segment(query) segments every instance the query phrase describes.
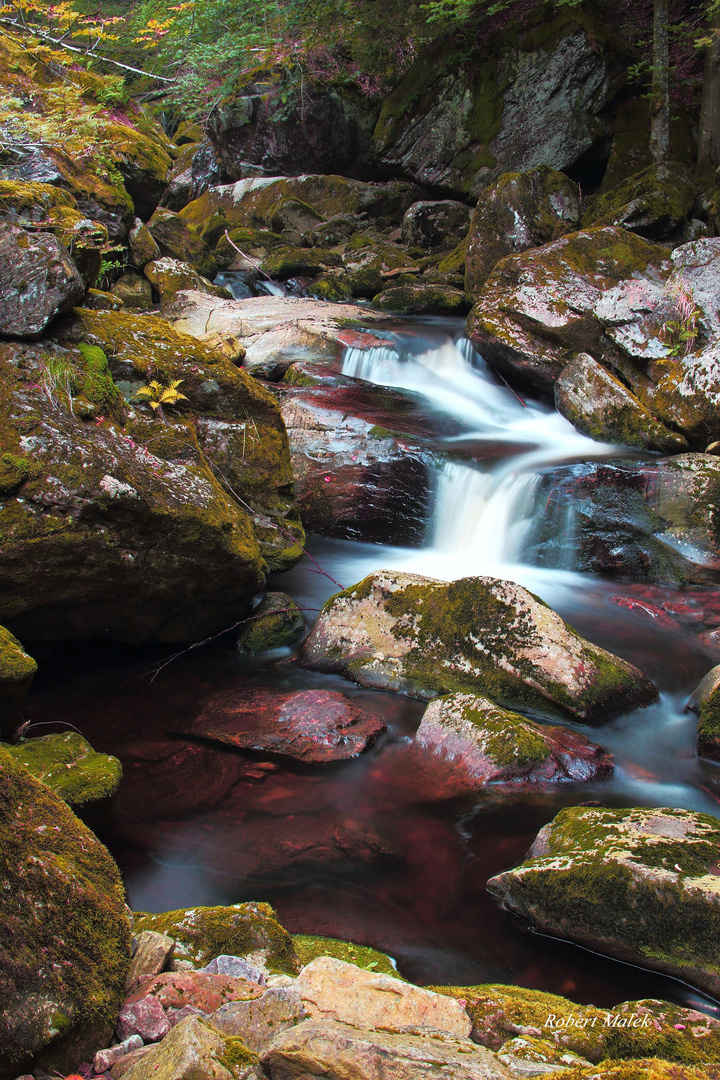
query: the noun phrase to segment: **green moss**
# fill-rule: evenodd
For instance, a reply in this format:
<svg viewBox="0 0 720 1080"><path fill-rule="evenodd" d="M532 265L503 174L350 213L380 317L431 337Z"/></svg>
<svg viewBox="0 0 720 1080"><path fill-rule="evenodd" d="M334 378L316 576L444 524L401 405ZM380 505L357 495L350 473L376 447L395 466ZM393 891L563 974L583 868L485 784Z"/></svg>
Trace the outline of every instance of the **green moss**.
<svg viewBox="0 0 720 1080"><path fill-rule="evenodd" d="M25 650L17 638L4 627L0 625L0 683L6 689L17 686L27 688L37 670L37 663Z"/></svg>
<svg viewBox="0 0 720 1080"><path fill-rule="evenodd" d="M315 276L328 266L339 265L342 260L334 253L320 249L286 247L272 252L263 259L261 267L264 272L274 279L280 280L299 275Z"/></svg>
<svg viewBox="0 0 720 1080"><path fill-rule="evenodd" d="M39 472L38 466L28 456L9 453L5 453L0 456L0 495L8 495L14 493L21 484L29 478L36 478Z"/></svg>
<svg viewBox="0 0 720 1080"><path fill-rule="evenodd" d="M697 752L699 756L716 761L720 760L720 692L716 691L700 704L697 732Z"/></svg>
<svg viewBox="0 0 720 1080"><path fill-rule="evenodd" d="M465 269L468 239L466 236L457 246L438 263L438 269L443 272L451 272L464 273Z"/></svg>
<svg viewBox="0 0 720 1080"><path fill-rule="evenodd" d="M54 734L24 740L15 746L5 748L10 755L38 779L49 786L59 797L76 811L88 804L112 797L117 790L122 776L122 766L117 758L104 754L96 753L79 733L69 732L62 734Z"/></svg>
<svg viewBox="0 0 720 1080"><path fill-rule="evenodd" d="M266 952L266 962L270 970L295 975L299 967L290 936L280 925L271 906L264 903L246 903L223 907L199 907L172 911L159 914L137 914L134 921L134 931L151 930L166 934L176 940L175 957L189 959L198 966L203 966L221 954L244 956L260 951Z"/></svg>
<svg viewBox="0 0 720 1080"><path fill-rule="evenodd" d="M318 299L330 302L342 302L351 299L352 294L344 279L329 275L322 275L313 282L306 290L306 295Z"/></svg>
<svg viewBox="0 0 720 1080"><path fill-rule="evenodd" d="M122 394L115 383L109 368L107 357L103 349L98 346L80 342L78 348L86 363L86 375L82 385L82 394L106 413L113 416L122 421L125 414L125 403Z"/></svg>
<svg viewBox="0 0 720 1080"><path fill-rule="evenodd" d="M247 1066L258 1066L259 1060L258 1055L249 1050L243 1039L238 1036L229 1035L223 1032L219 1032L212 1024L207 1024L211 1029L221 1035L224 1041L224 1048L218 1061L234 1075L247 1076Z"/></svg>
<svg viewBox="0 0 720 1080"><path fill-rule="evenodd" d="M238 635L238 646L244 653L259 654L278 648L294 644L303 631L304 623L300 610L290 596L280 593L269 593L253 611Z"/></svg>
<svg viewBox="0 0 720 1080"><path fill-rule="evenodd" d="M686 168L675 163L653 165L629 177L616 188L593 198L582 220L583 228L601 225L626 224L627 228L636 229L642 234L650 236L664 235L687 217L692 210L696 192L692 177Z"/></svg>
<svg viewBox="0 0 720 1080"><path fill-rule="evenodd" d="M292 940L300 966L304 967L317 957L326 956L341 960L364 969L401 978L390 959L387 955L368 946L359 945L338 939L311 935L292 935Z"/></svg>

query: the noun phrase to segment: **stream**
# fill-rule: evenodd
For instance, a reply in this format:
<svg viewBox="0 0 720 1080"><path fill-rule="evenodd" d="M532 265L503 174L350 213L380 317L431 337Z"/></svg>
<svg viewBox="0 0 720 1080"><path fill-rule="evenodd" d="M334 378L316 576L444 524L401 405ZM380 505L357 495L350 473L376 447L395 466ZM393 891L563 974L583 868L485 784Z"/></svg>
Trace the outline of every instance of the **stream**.
<svg viewBox="0 0 720 1080"><path fill-rule="evenodd" d="M540 478L557 464L642 454L592 442L545 404L520 398L489 372L463 335L462 320L415 319L396 325L386 347L345 350L343 374L422 395L428 408L459 419L470 433L447 439L447 458L439 459L434 480L434 506L423 547L396 548L309 536L308 549L318 564L346 587L379 568L397 568L444 579L483 574L513 579L540 596L586 637L638 665L662 691L658 704L583 732L613 753L616 769L610 781L504 792L489 790L471 799L429 801L409 768L407 751L425 706L399 695L364 690L337 677L308 672L288 663L288 650L259 658L242 657L228 634L169 661L168 648L97 643L31 644L41 670L26 705L32 724L73 724L99 750L119 755L125 771L115 823L105 839L122 870L133 909L158 911L187 906L267 900L290 932L325 934L375 946L392 956L403 976L423 984L516 983L604 1006L639 997L664 998L720 1014L720 1007L681 983L591 954L575 946L524 932L497 909L484 890L487 878L521 861L539 829L564 806L595 800L611 806L669 806L720 814L720 770L694 756L695 718L684 711L689 692L720 656L698 644L697 633L662 619L638 601L637 583L578 573L566 553L561 567L533 567L524 558L528 533L544 506ZM248 685L339 690L381 712L389 728L374 748L352 761L320 769L283 763L183 741L172 732L196 714L208 693ZM268 587L290 592L309 619L337 588L306 559L290 572L271 579ZM572 544L575 512L570 504L562 524ZM655 589L655 594L675 598L678 591Z"/></svg>

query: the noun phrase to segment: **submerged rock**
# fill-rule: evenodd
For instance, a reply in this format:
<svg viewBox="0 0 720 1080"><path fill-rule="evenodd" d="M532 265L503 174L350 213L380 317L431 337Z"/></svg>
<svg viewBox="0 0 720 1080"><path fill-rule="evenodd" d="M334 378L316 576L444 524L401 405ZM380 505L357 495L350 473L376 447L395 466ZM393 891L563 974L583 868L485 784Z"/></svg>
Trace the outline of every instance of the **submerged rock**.
<svg viewBox="0 0 720 1080"><path fill-rule="evenodd" d="M501 905L537 931L568 939L600 953L674 976L714 996L720 991L720 969L714 944L720 929L720 877L717 864L720 847L720 821L708 815L664 808L604 809L577 807L565 809L539 833L522 865L490 879L487 889Z"/></svg>
<svg viewBox="0 0 720 1080"><path fill-rule="evenodd" d="M337 691L315 690L285 692L259 688L240 691L225 691L212 696L201 713L186 730L188 734L242 749L267 752L293 758L308 763L326 763L354 757L373 744L385 729L385 723L371 711L356 704Z"/></svg>
<svg viewBox="0 0 720 1080"><path fill-rule="evenodd" d="M25 651L18 639L4 627L0 627L0 739L14 741L22 724L24 700L37 670L37 662Z"/></svg>
<svg viewBox="0 0 720 1080"><path fill-rule="evenodd" d="M647 704L658 696L655 687L638 669L580 637L542 601L514 583L487 577L464 578L450 583L396 571L379 571L329 600L299 654L305 666L322 671L337 672L367 687L399 691L427 700L455 690L486 695L499 706L524 709L548 717L569 717L591 723L603 722L610 714Z"/></svg>
<svg viewBox="0 0 720 1080"><path fill-rule="evenodd" d="M0 1026L0 1069L21 1072L31 1057L52 1043L54 1068L69 1067L107 1043L122 998L130 957L130 929L119 871L104 846L72 813L62 800L5 751L0 748L0 870L4 886L0 893L0 935L3 945L0 1004L4 1022ZM77 1056L74 1061L63 1058L63 1040Z"/></svg>
<svg viewBox="0 0 720 1080"><path fill-rule="evenodd" d="M426 709L416 735L416 745L438 757L455 774L463 774L468 790L478 790L491 783L529 784L569 780L588 781L607 777L613 770L612 760L602 748L588 741L584 736L562 727L539 725L514 712L496 706L485 698L461 693L436 698Z"/></svg>

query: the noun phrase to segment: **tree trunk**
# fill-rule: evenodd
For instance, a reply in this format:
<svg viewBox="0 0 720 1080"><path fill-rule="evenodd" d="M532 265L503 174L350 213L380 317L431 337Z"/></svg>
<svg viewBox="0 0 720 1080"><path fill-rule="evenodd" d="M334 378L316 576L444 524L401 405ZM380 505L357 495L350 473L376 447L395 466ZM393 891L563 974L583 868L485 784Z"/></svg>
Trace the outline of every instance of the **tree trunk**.
<svg viewBox="0 0 720 1080"><path fill-rule="evenodd" d="M698 146L698 164L703 167L720 165L720 7L714 13L711 26L712 42L706 47L704 77L699 125Z"/></svg>
<svg viewBox="0 0 720 1080"><path fill-rule="evenodd" d="M653 17L653 52L652 89L650 107L651 123L650 148L653 161L657 164L669 160L669 58L668 35L668 0L654 0Z"/></svg>

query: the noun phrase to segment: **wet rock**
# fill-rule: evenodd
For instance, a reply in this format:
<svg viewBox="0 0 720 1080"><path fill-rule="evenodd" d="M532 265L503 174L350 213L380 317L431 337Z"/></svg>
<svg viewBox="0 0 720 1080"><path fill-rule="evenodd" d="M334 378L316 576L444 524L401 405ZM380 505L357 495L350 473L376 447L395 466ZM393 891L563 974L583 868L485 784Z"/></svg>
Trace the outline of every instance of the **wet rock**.
<svg viewBox="0 0 720 1080"><path fill-rule="evenodd" d="M697 186L688 168L674 161L651 166L629 177L617 187L593 198L582 219L582 228L598 226L621 226L653 240L664 239L677 231L691 214L697 191Z"/></svg>
<svg viewBox="0 0 720 1080"><path fill-rule="evenodd" d="M372 306L387 313L419 315L423 314L450 315L462 314L468 310L469 305L462 290L445 285L401 284L388 287L373 298Z"/></svg>
<svg viewBox="0 0 720 1080"><path fill-rule="evenodd" d="M613 772L612 760L602 748L588 741L584 736L561 727L542 726L506 709L499 708L485 698L458 693L436 699L426 709L415 738L417 746L432 753L454 774L462 774L467 790L478 790L490 783L537 783L568 780L583 781L602 779Z"/></svg>
<svg viewBox="0 0 720 1080"><path fill-rule="evenodd" d="M226 1003L211 1015L211 1022L220 1031L226 1034L241 1037L248 1048L255 1053L263 1052L278 1034L293 1027L306 1018L308 1014L294 987L279 987L266 990L261 997L247 1001Z"/></svg>
<svg viewBox="0 0 720 1080"><path fill-rule="evenodd" d="M190 290L225 299L232 299L227 289L215 285L207 278L195 271L191 265L176 259L167 258L155 258L144 267L145 276L160 295L161 307L166 307L180 290Z"/></svg>
<svg viewBox="0 0 720 1080"><path fill-rule="evenodd" d="M0 1000L4 1021L0 1029L0 1059L6 1069L22 1070L33 1056L52 1043L53 1067L63 1069L62 1041L73 1042L74 1061L86 1059L107 1042L120 1004L130 957L130 931L119 872L106 849L55 794L4 751L0 749L0 871L4 885L0 898L0 924L4 946L3 975Z"/></svg>
<svg viewBox="0 0 720 1080"><path fill-rule="evenodd" d="M525 14L522 27L514 24L489 37L480 50L473 50L472 59L458 62L457 44L444 38L423 49L395 90L384 102L372 139L380 161L419 182L461 195L477 194L502 173L544 165L564 171L595 151L602 157L603 145L612 131L612 119L608 107L625 80L625 64L630 59L604 27L576 11L554 12L551 20L541 5Z"/></svg>
<svg viewBox="0 0 720 1080"><path fill-rule="evenodd" d="M653 416L619 379L586 353L581 353L566 366L556 382L554 391L556 408L581 432L599 441L637 447L646 450L670 453L689 449L684 435L674 431Z"/></svg>
<svg viewBox="0 0 720 1080"><path fill-rule="evenodd" d="M524 172L511 172L504 174L490 187L483 192L472 215L467 240L465 287L470 294L477 294L500 259L508 255L541 246L577 229L581 212L580 192L577 184L562 173L543 165Z"/></svg>
<svg viewBox="0 0 720 1080"><path fill-rule="evenodd" d="M307 1020L278 1036L261 1056L261 1062L273 1080L290 1080L298 1076L351 1076L356 1080L380 1080L390 1074L394 1080L416 1080L420 1076L431 1075L438 1080L500 1080L508 1075L495 1056L467 1039L449 1036L436 1036L374 1031L329 1021Z"/></svg>
<svg viewBox="0 0 720 1080"><path fill-rule="evenodd" d="M65 246L51 233L32 233L7 223L0 223L0 334L26 338L37 338L57 315L70 309L84 294L85 288L77 269Z"/></svg>
<svg viewBox="0 0 720 1080"><path fill-rule="evenodd" d="M459 691L487 695L498 705L529 710L543 716L573 718L590 723L603 722L609 714L652 702L657 696L656 688L636 668L581 638L540 600L514 583L487 577L467 578L448 583L395 571L379 571L329 600L300 652L303 664L316 670L337 672L365 686L408 693L427 700L444 693Z"/></svg>
<svg viewBox="0 0 720 1080"><path fill-rule="evenodd" d="M405 245L418 247L428 251L446 250L455 247L467 233L472 213L471 207L464 203L450 200L440 201L420 201L412 204L405 213L402 224L402 241Z"/></svg>
<svg viewBox="0 0 720 1080"><path fill-rule="evenodd" d="M92 826L99 818L99 812L110 804L118 789L122 776L122 767L117 757L95 752L88 742L77 732L67 732L26 739L7 750L12 756L67 803L76 814Z"/></svg>
<svg viewBox="0 0 720 1080"><path fill-rule="evenodd" d="M14 742L23 721L23 702L37 670L37 663L24 649L20 642L4 627L0 627L0 739Z"/></svg>
<svg viewBox="0 0 720 1080"><path fill-rule="evenodd" d="M206 1013L212 1013L227 1001L246 1000L257 997L263 992L261 987L244 979L225 974L189 970L162 973L145 983L126 1000L120 1013L118 1034L124 1031L130 1034L129 1026L138 1024L138 1010L146 1007L155 1009L158 1004L163 1008L181 1008L190 1005ZM142 1036L147 1040L150 1036Z"/></svg>
<svg viewBox="0 0 720 1080"><path fill-rule="evenodd" d="M642 462L617 460L584 463L554 468L545 475L539 495L545 502L545 511L527 535L526 554L537 565L572 565L578 569L668 584L708 584L720 581L720 544L714 508L720 498L720 462L711 455L683 454L675 457ZM568 507L572 504L572 517L568 522Z"/></svg>
<svg viewBox="0 0 720 1080"><path fill-rule="evenodd" d="M135 309L143 311L149 310L153 305L152 289L149 281L136 270L129 268L112 284L110 292L120 300L124 309Z"/></svg>
<svg viewBox="0 0 720 1080"><path fill-rule="evenodd" d="M147 227L140 218L135 217L128 234L128 245L132 263L137 269L142 270L149 263L160 258L160 250Z"/></svg>
<svg viewBox="0 0 720 1080"><path fill-rule="evenodd" d="M238 634L237 644L240 651L251 654L258 654L274 649L294 645L304 631L305 625L302 613L292 598L284 593L272 592L267 593Z"/></svg>
<svg viewBox="0 0 720 1080"><path fill-rule="evenodd" d="M125 1080L249 1080L261 1076L256 1064L258 1058L249 1052L240 1039L223 1035L204 1019L189 1017L176 1025L172 1030L152 1052L141 1057L124 1075Z"/></svg>
<svg viewBox="0 0 720 1080"><path fill-rule="evenodd" d="M720 762L720 664L707 673L693 692L687 708L699 713L696 746L698 756Z"/></svg>
<svg viewBox="0 0 720 1080"><path fill-rule="evenodd" d="M157 996L148 995L136 1000L131 999L125 1002L120 1010L115 1030L117 1038L123 1041L132 1037L140 1037L144 1043L161 1041L172 1028L166 1016L162 1001Z"/></svg>
<svg viewBox="0 0 720 1080"><path fill-rule="evenodd" d="M357 705L337 691L316 690L285 692L257 688L244 691L226 691L212 696L201 713L188 729L188 734L242 749L269 752L309 763L326 763L354 757L373 744L385 729L385 724L377 715Z"/></svg>
<svg viewBox="0 0 720 1080"><path fill-rule="evenodd" d="M126 993L131 994L143 983L161 973L165 968L173 953L175 945L174 940L167 935L148 930L139 933L134 942L134 950L126 981Z"/></svg>
<svg viewBox="0 0 720 1080"><path fill-rule="evenodd" d="M323 333L303 328L296 324L287 324L276 330L270 330L257 336L248 343L243 365L254 374L273 381L281 378L293 363L306 360L312 361L328 359L339 359L340 343Z"/></svg>
<svg viewBox="0 0 720 1080"><path fill-rule="evenodd" d="M279 924L271 907L263 903L246 903L223 907L198 907L150 915L135 916L135 932L150 929L166 934L176 940L175 958L191 960L196 965L203 966L221 954L245 957L258 954L271 970L294 974L298 973L291 937Z"/></svg>
<svg viewBox="0 0 720 1080"><path fill-rule="evenodd" d="M544 246L502 259L487 280L467 321L468 335L482 356L505 374L520 376L544 390L550 390L565 367L578 352L588 352L598 360L603 357L602 326L595 314L595 306L615 286L632 278L630 288L636 288L636 279L641 276L663 283L670 270L664 250L623 229L606 227L572 233Z"/></svg>
<svg viewBox="0 0 720 1080"><path fill-rule="evenodd" d="M458 1001L421 988L388 975L364 970L354 965L332 957L319 957L306 966L295 981L294 987L312 1020L335 1020L352 1026L395 1032L416 1031L428 1028L465 1038L470 1035L471 1020Z"/></svg>
<svg viewBox="0 0 720 1080"><path fill-rule="evenodd" d="M538 931L565 938L604 954L671 975L714 995L720 987L720 975L713 946L720 909L717 869L720 822L711 816L672 809L603 809L576 807L561 811L553 821L541 830L521 866L492 878L486 887L501 905Z"/></svg>

